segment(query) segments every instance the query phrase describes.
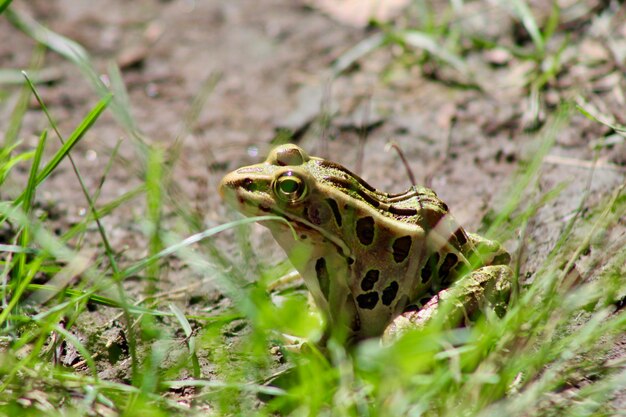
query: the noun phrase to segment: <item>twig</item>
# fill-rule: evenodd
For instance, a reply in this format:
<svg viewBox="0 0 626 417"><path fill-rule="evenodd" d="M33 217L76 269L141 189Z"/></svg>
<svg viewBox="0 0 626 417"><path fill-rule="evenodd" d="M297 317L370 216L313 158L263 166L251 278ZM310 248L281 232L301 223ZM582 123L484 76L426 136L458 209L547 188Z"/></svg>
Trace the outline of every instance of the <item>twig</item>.
<svg viewBox="0 0 626 417"><path fill-rule="evenodd" d="M573 158L554 155L548 155L544 158L544 162L557 165L561 165L570 166L587 169L603 169L610 170L623 173L626 173L626 167L618 166L620 165L604 162L597 162Z"/></svg>

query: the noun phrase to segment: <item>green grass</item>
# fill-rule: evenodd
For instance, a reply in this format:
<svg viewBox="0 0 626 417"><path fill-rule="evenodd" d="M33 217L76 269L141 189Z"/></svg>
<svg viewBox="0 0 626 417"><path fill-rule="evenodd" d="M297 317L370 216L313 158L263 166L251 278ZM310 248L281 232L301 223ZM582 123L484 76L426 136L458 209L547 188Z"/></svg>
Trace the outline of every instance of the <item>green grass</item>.
<svg viewBox="0 0 626 417"><path fill-rule="evenodd" d="M10 238L0 244L0 415L109 415L374 416L518 416L545 415L600 416L613 414L608 402L615 392L626 389L625 365L608 354L614 340L626 330L626 314L615 305L625 297L626 247L602 238L626 215L626 193L621 186L589 209L585 195L531 283L518 290L504 319L487 314L469 328L448 329L439 318L391 343L366 342L349 352L331 340L327 357L311 347L298 352L283 351L283 363L270 353L273 346L283 346L282 333L308 338L318 337L322 329L300 286L275 286L273 282L291 270L287 263L269 266L248 255L243 262L220 247L216 235L235 228L242 253L252 254L241 230L254 221L280 221L277 217L237 220L207 229L187 198L177 188L170 176L184 138L219 78L211 75L191 107L183 130L172 150L147 145L135 125L118 68L110 67L114 96L99 80L84 48L7 9L14 25L77 65L94 88L93 106L67 138L63 138L33 83L25 79L0 151L0 185L13 176L16 166L29 168L21 191L13 196L0 192L0 233ZM109 109L133 140L140 169L128 170L142 180L138 187L107 203L99 202L100 189L112 167L118 164L116 144L98 187L87 189L77 166L73 166L77 186L81 187L89 213L70 229L55 234L45 217L35 210L39 189L62 163L71 163L72 149ZM568 123L575 107L565 102L533 136L539 152L520 166L502 210L485 225L488 235L512 240L560 190L542 194L533 189L542 168L542 159L553 145L557 131ZM440 49L450 35L428 14L422 28L391 29L367 39L335 63L336 76L373 50L394 43L421 50L461 72L465 64L456 50ZM205 305L205 312L175 303L172 294L158 293L158 282L172 273L167 264L174 258L183 264L191 282L207 278L231 301L222 305ZM146 258L127 260L111 243L102 221L121 207L144 201L143 224ZM527 57L538 63L559 53L546 45L556 28L552 20L543 30L520 0L515 9L530 35L535 51ZM49 125L32 150L18 141L29 99L37 98ZM594 268L593 279L575 280L575 266L584 257ZM56 352L75 352L83 362L76 367L61 362ZM94 308L117 324L97 327L89 319ZM97 230L100 243L92 248L83 242L88 229ZM125 360L122 373L103 378L102 370ZM165 213L176 217L175 228L164 227ZM99 333L117 328L122 339ZM35 50L32 69L44 66ZM543 82L528 89L533 95L547 85ZM131 279L142 284L137 292L127 282ZM283 383L273 386L266 383L276 378ZM587 116L605 120L580 107ZM11 2L0 2L0 12ZM51 152L52 140L61 142Z"/></svg>

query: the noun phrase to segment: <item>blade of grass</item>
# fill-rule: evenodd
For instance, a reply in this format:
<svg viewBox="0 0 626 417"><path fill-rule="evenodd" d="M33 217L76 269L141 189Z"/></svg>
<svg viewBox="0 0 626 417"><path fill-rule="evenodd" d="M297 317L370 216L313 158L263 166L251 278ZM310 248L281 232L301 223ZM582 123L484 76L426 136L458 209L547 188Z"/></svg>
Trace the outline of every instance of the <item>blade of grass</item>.
<svg viewBox="0 0 626 417"><path fill-rule="evenodd" d="M188 347L191 358L193 370L193 378L201 378L201 370L198 358L196 352L196 345L195 340L191 326L186 317L184 313L174 304L170 303L169 306L170 309L177 319L181 325L185 333Z"/></svg>
<svg viewBox="0 0 626 417"><path fill-rule="evenodd" d="M219 389L233 388L254 393L261 393L275 396L286 395L286 392L282 389L276 387L270 386L247 383L227 383L219 381L212 381L193 379L184 379L186 380L172 381L164 381L161 383L170 388L201 387Z"/></svg>
<svg viewBox="0 0 626 417"><path fill-rule="evenodd" d="M100 115L106 108L112 96L109 95L99 101L86 117L70 136L64 144L38 174L36 181L36 186L39 186L47 178L78 142L92 125L93 125ZM24 192L12 202L14 207L22 203L25 197L26 192Z"/></svg>
<svg viewBox="0 0 626 417"><path fill-rule="evenodd" d="M543 35L542 37L545 45L553 36L558 28L560 22L560 18L561 10L558 1L554 1L552 4L552 9L545 26L543 30Z"/></svg>
<svg viewBox="0 0 626 417"><path fill-rule="evenodd" d="M119 279L124 279L132 276L163 258L176 253L182 249L201 241L225 230L245 224L264 221L270 221L274 220L284 222L291 227L293 227L283 218L276 216L261 216L246 218L223 224L193 235L177 243L166 248L155 254L148 257L121 271L119 275ZM292 232L295 234L295 230L292 228Z"/></svg>
<svg viewBox="0 0 626 417"><path fill-rule="evenodd" d="M110 88L115 97L114 108L118 121L124 127L127 132L135 132L132 136L138 139L142 150L139 154L139 156L144 156L146 150L145 147L145 143L138 132L139 130L131 111L131 104L127 89L118 66L114 61L110 61L106 68L110 83Z"/></svg>
<svg viewBox="0 0 626 417"><path fill-rule="evenodd" d="M626 386L626 370L623 370L617 374L610 376L593 384L582 387L577 393L577 397L581 399L572 404L569 411L565 411L566 415L573 416L608 415L602 412L602 407L612 400L623 396L623 391ZM591 414L594 412L598 414Z"/></svg>
<svg viewBox="0 0 626 417"><path fill-rule="evenodd" d="M0 149L0 186L3 184L11 170L18 164L27 160L34 156L34 151L24 152L14 156L11 155L12 151L21 143L18 140L14 145L4 148Z"/></svg>
<svg viewBox="0 0 626 417"><path fill-rule="evenodd" d="M52 293L61 293L65 296L73 297L84 296L88 297L89 301L103 306L117 308L122 308L121 303L114 299L89 292L82 291L69 288L61 288L47 284L31 284L28 285L27 291L48 291ZM170 313L160 311L131 305L128 310L135 314L146 314L160 316L171 316Z"/></svg>
<svg viewBox="0 0 626 417"><path fill-rule="evenodd" d="M95 250L85 250L76 254L76 256L58 270L54 274L46 283L47 288L56 288L56 291L35 291L30 294L27 300L28 304L43 304L47 302L69 285L71 281L82 275L87 269L93 266L95 256ZM69 328L72 326L66 326Z"/></svg>
<svg viewBox="0 0 626 417"><path fill-rule="evenodd" d="M42 170L37 177L36 184L38 185L43 182L65 157L69 157L71 163L78 178L85 196L88 202L96 222L108 256L115 275L119 272L113 253L101 223L97 217L97 213L89 194L75 165L71 157L70 152L73 147L83 136L88 131L108 105L112 97L109 93L99 101L91 112L85 117L81 123L68 139L64 142L60 133L56 128L56 124L50 115L45 105L38 94L36 89L24 72L28 85L36 96L45 113L63 145L59 150ZM136 375L136 359L134 332L128 332L129 348L132 360L133 375ZM131 326L130 312L129 314L126 308L128 304L125 301L125 295L119 279L115 280L122 303L124 307L126 320L129 330ZM13 202L14 206L21 204L26 196L24 192Z"/></svg>
<svg viewBox="0 0 626 417"><path fill-rule="evenodd" d="M14 245L0 244L0 252L11 253L19 253L34 254L38 254L41 252L37 249L33 248L27 248L16 245Z"/></svg>
<svg viewBox="0 0 626 417"><path fill-rule="evenodd" d="M415 30L406 30L392 33L392 37L403 43L418 49L423 49L463 74L469 73L467 67L461 58L447 49L442 45L438 43L434 37L426 33Z"/></svg>
<svg viewBox="0 0 626 417"><path fill-rule="evenodd" d="M621 125L613 122L607 121L610 117L606 115L601 115L597 114L597 110L592 110L589 105L583 97L580 96L576 98L576 109L582 114L589 119L599 123L608 127L612 129L618 134L622 136L626 136L626 126Z"/></svg>
<svg viewBox="0 0 626 417"><path fill-rule="evenodd" d="M119 139L116 143L110 154L109 159L101 176L97 186L94 194L92 198L94 203L95 204L99 198L101 191L106 179L112 168L116 157L119 153L119 149L122 143L122 139ZM97 216L97 211L93 216Z"/></svg>
<svg viewBox="0 0 626 417"><path fill-rule="evenodd" d="M150 149L148 156L148 163L146 169L146 197L147 215L148 239L148 257L154 256L163 249L163 244L161 238L162 205L163 175L163 163L164 155L162 150L156 146ZM155 262L148 266L146 270L149 282L145 290L146 294L153 294L156 290L155 283L159 278L159 272L161 269Z"/></svg>
<svg viewBox="0 0 626 417"><path fill-rule="evenodd" d="M174 315L181 325L181 326L187 338L192 336L192 329L190 324L181 309L174 304L170 303L168 306Z"/></svg>
<svg viewBox="0 0 626 417"><path fill-rule="evenodd" d="M30 90L27 84L23 84L16 104L10 117L8 126L5 132L3 147L10 147L16 143L20 132L23 119L28 107L30 96ZM38 71L41 67L43 63L45 48L40 46L35 48L29 67L29 70Z"/></svg>
<svg viewBox="0 0 626 417"><path fill-rule="evenodd" d="M340 56L332 65L333 76L338 77L358 60L382 46L387 40L386 36L382 33L376 33L361 41L345 53Z"/></svg>
<svg viewBox="0 0 626 417"><path fill-rule="evenodd" d="M0 205L0 215L10 217L11 221L19 225L31 223L33 241L42 247L41 257L50 255L64 262L69 262L77 256L76 252L66 247L59 238L50 233L37 222L26 218L23 213L12 208ZM286 221L278 216L263 216L258 218L247 218L222 225L192 236L176 244L169 247L152 257L147 258L124 270L118 275L112 278L120 280L136 274L149 264L163 257L177 252L184 248L216 234L230 228L258 221L269 221L273 220ZM96 283L92 291L82 292L69 289L64 289L71 295L77 297L93 297L96 302L115 307L121 307L120 302L104 297L94 295L94 291L111 286L100 275L94 275L94 271L86 270L84 274L87 278ZM131 305L128 309L136 309L137 313L146 313L147 311ZM45 288L45 286L40 287L35 284L28 284L28 288ZM10 309L0 312L0 318L7 315ZM32 271L37 272L41 268L29 268L29 273ZM168 313L159 312L160 315L168 315ZM60 311L68 307L63 305ZM56 308L52 308L43 314Z"/></svg>
<svg viewBox="0 0 626 417"><path fill-rule="evenodd" d="M0 386L0 393L4 392L9 386L16 375L25 367L29 364L36 362L35 359L40 353L48 337L42 337L42 333L34 334L31 332L26 332L15 345L19 346L20 342L31 343L31 348L27 355L21 358L18 363L14 365L4 377L2 383ZM31 340L36 339L33 344Z"/></svg>
<svg viewBox="0 0 626 417"><path fill-rule="evenodd" d="M184 141L192 131L205 105L221 78L221 73L211 73L203 82L198 93L194 98L190 107L186 113L180 130L173 144L169 147L166 162L167 168L165 177L169 177L174 165L179 159L180 154L183 148ZM216 159L210 149L207 156L209 163ZM171 191L172 184L168 184L168 191Z"/></svg>
<svg viewBox="0 0 626 417"><path fill-rule="evenodd" d="M521 201L525 196L524 191L539 171L544 158L552 147L556 139L556 135L560 130L561 126L569 119L572 107L568 104L564 104L558 111L553 119L546 128L545 132L541 132L539 147L526 168L523 175L519 176L512 189L509 193L510 197L501 211L491 224L485 234L487 237L492 236L495 231L502 227L502 225L520 205Z"/></svg>
<svg viewBox="0 0 626 417"><path fill-rule="evenodd" d="M54 331L60 334L64 337L66 341L76 348L76 349L81 355L83 359L88 366L91 372L93 377L96 384L99 382L98 373L97 369L96 364L91 354L80 341L77 337L59 325L54 327Z"/></svg>
<svg viewBox="0 0 626 417"><path fill-rule="evenodd" d="M22 13L9 8L6 12L7 19L16 27L41 44L61 55L65 58L80 66L89 62L89 56L86 50L78 43L56 33L50 30L33 19ZM94 70L89 76L102 84Z"/></svg>
<svg viewBox="0 0 626 417"><path fill-rule="evenodd" d="M39 174L37 180L37 185L41 184L52 172L64 158L68 155L71 150L91 127L107 107L112 97L110 94L99 101L65 142L61 148L42 170Z"/></svg>
<svg viewBox="0 0 626 417"><path fill-rule="evenodd" d="M9 123L5 131L3 147L12 147L17 142L23 118L28 108L30 95L30 91L26 85L24 85L21 90L19 96L9 120Z"/></svg>
<svg viewBox="0 0 626 417"><path fill-rule="evenodd" d="M536 49L537 53L536 59L542 58L545 52L545 48L544 37L541 32L535 18L530 9L524 0L513 0L507 1L499 0L500 4L508 8L510 5L513 15L519 19L531 38Z"/></svg>
<svg viewBox="0 0 626 417"><path fill-rule="evenodd" d="M12 0L0 0L0 14L2 14L7 8L10 4L11 4Z"/></svg>
<svg viewBox="0 0 626 417"><path fill-rule="evenodd" d="M56 82L63 77L63 73L59 70L55 68L50 68L38 70L32 68L28 70L32 80L36 84ZM5 85L24 85L24 78L21 70L17 69L6 69L0 68L0 84Z"/></svg>
<svg viewBox="0 0 626 417"><path fill-rule="evenodd" d="M115 274L119 274L119 268L115 259L113 250L111 246L105 230L100 220L97 216L97 211L93 201L81 175L79 170L74 161L68 148L67 155L81 187L83 193L96 223L98 230L104 246L106 255ZM26 81L42 108L50 124L56 133L59 140L65 146L67 142L65 142L57 127L56 123L48 111L47 107L41 98L36 88L26 74L24 74ZM125 310L125 315L129 329L131 324L130 319L130 315L126 310L125 294L120 283L116 280L118 287L119 296ZM129 334L129 345L132 357L135 358L134 353L134 336ZM90 123L88 122L84 132L88 130L96 119L95 116Z"/></svg>
<svg viewBox="0 0 626 417"><path fill-rule="evenodd" d="M129 191L99 208L95 214L89 212L87 216L79 223L70 229L63 235L62 240L67 241L71 239L80 233L84 232L88 225L94 220L96 216L101 219L109 215L122 205L136 198L145 192L145 185L142 184Z"/></svg>
<svg viewBox="0 0 626 417"><path fill-rule="evenodd" d="M102 188L107 177L111 170L116 156L117 156L122 141L123 140L119 139L114 147L108 160L104 170L100 178L99 182L91 199L94 209L99 198ZM86 225L97 218L100 222L101 217L100 214L101 210L97 210L93 211L89 210L89 216L80 223ZM76 249L79 250L82 246L85 235L84 233L79 236L76 245ZM87 229L86 228L82 228L83 232Z"/></svg>
<svg viewBox="0 0 626 417"><path fill-rule="evenodd" d="M519 303L504 317L503 328L513 332L521 331L527 347L533 354L518 352L505 364L505 371L515 379L522 371L527 381L532 381L534 375L542 372L549 363L552 369L567 365L574 354L563 356L563 352L574 352L579 349L585 349L611 334L619 334L626 316L605 317L607 313L606 309L601 309L595 313L585 325L579 327L574 331L570 331L568 336L559 335L566 328L576 321L582 307L589 304L595 305L605 297L607 289L616 286L605 281L612 279L610 273L602 274L597 280L565 293L568 287L560 289L551 283L563 278L563 269L560 263L548 258L544 269L537 272L538 277L523 295ZM623 188L618 188L601 210L596 213L592 219L594 225L586 237L573 252L574 256L580 253L599 228L603 230L618 222L625 212L624 203L621 208L616 206L617 197ZM536 392L537 396L554 389L558 389L562 372L557 373L545 379ZM525 400L517 399L512 402L536 401L538 397L532 395ZM621 255L617 255L617 265L624 265L618 258L626 256L626 249ZM537 300L541 300L541 308L536 308ZM555 247L552 252L557 253L560 247ZM604 254L597 255L604 258Z"/></svg>
<svg viewBox="0 0 626 417"><path fill-rule="evenodd" d="M0 325L4 325L10 313L19 303L22 295L38 271L39 267L43 261L44 257L40 256L35 259L24 273L25 274L18 282L8 304L0 313Z"/></svg>
<svg viewBox="0 0 626 417"><path fill-rule="evenodd" d="M24 200L22 206L24 212L26 216L30 216L36 192L36 181L40 164L45 146L47 137L47 130L44 130L41 135L36 149L24 194ZM13 273L13 283L17 286L19 286L26 263L27 259L26 253L22 252L16 258L16 264ZM19 246L23 248L27 248L30 242L29 235L29 227L24 225L19 232Z"/></svg>
<svg viewBox="0 0 626 417"><path fill-rule="evenodd" d="M33 203L35 198L36 192L37 180L39 168L43 154L47 138L47 130L44 130L40 136L31 167L25 191L24 200L22 206L24 211L28 216L31 212ZM26 245L22 245L22 247L26 247Z"/></svg>

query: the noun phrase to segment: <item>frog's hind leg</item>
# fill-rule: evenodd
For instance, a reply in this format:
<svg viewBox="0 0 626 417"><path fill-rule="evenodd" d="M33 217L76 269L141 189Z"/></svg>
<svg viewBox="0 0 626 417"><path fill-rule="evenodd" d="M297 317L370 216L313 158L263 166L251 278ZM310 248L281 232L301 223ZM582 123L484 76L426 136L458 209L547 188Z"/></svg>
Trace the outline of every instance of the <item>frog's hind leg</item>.
<svg viewBox="0 0 626 417"><path fill-rule="evenodd" d="M473 318L478 313L486 308L491 309L501 318L506 311L512 286L512 271L507 265L495 265L479 268L460 280L455 286L440 291L422 305L414 304L393 320L386 330L383 336L384 341L392 340L408 330L422 327L435 316L440 309L440 302L455 296L455 300L445 318L445 325L451 328L470 325Z"/></svg>

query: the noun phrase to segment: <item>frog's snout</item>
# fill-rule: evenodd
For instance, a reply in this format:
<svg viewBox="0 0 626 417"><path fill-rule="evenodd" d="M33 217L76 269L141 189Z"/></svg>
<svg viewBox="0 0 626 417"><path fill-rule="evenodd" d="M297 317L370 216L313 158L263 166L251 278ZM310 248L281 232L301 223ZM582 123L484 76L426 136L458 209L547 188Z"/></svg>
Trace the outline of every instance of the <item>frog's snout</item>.
<svg viewBox="0 0 626 417"><path fill-rule="evenodd" d="M231 195L235 192L238 187L237 182L238 184L238 176L235 172L231 172L223 177L218 187L218 191L220 196L223 200L229 200L229 194Z"/></svg>
<svg viewBox="0 0 626 417"><path fill-rule="evenodd" d="M221 198L224 199L225 197L226 189L227 187L226 182L227 176L225 176L220 182L218 186L218 192Z"/></svg>

